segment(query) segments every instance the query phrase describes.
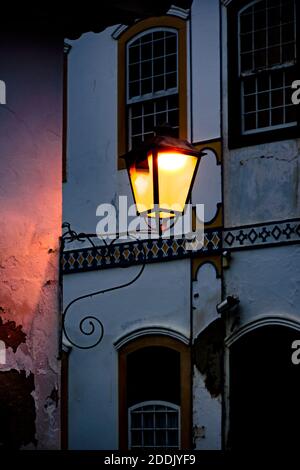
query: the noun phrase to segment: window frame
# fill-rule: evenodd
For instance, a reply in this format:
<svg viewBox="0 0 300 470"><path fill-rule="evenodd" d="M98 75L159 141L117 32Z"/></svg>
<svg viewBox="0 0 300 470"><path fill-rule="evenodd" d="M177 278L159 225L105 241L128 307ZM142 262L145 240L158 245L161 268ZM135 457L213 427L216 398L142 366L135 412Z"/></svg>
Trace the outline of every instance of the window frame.
<svg viewBox="0 0 300 470"><path fill-rule="evenodd" d="M155 18L150 18L139 21L122 33L118 40L118 169L121 170L126 168L124 160L120 157L128 151L128 130L127 107L127 78L128 74L127 67L127 45L142 33L147 34L148 30L160 29L165 30L169 29L177 32L178 50L177 54L178 60L178 87L179 109L179 137L183 139L187 139L187 31L186 20L170 15L166 15ZM172 95L167 93L161 96L157 95L157 99L161 97L166 97Z"/></svg>
<svg viewBox="0 0 300 470"><path fill-rule="evenodd" d="M245 9L256 3L257 0L237 0L232 2L227 8L227 45L228 74L227 78L228 82L228 101L227 105L228 113L228 147L231 149L260 144L270 142L291 139L300 137L300 106L297 107L297 124L293 125L288 125L282 124L263 129L254 129L249 132L243 133L242 124L243 117L242 112L243 105L242 101L242 90L240 72L240 64L239 23L240 13ZM300 62L299 58L300 52L300 8L296 3L296 37L297 61L295 66L296 76L300 77ZM257 76L259 74L254 74L253 77ZM279 67L282 71L283 66Z"/></svg>
<svg viewBox="0 0 300 470"><path fill-rule="evenodd" d="M146 347L150 347L157 346L172 349L180 353L180 422L179 426L180 430L180 449L190 449L192 445L192 437L191 433L192 425L192 403L191 399L192 389L191 360L191 352L190 347L179 340L168 336L160 335L145 335L131 341L122 346L119 351L118 379L119 397L119 449L123 451L128 450L128 431L129 429L128 424L127 389L126 385L127 381L127 357L130 353L135 352Z"/></svg>
<svg viewBox="0 0 300 470"><path fill-rule="evenodd" d="M146 401L139 403L135 404L128 408L128 448L132 451L131 434L132 429L131 426L131 412L134 412L145 406L164 406L169 409L168 411L174 412L178 412L178 425L177 429L178 433L178 447L158 446L145 446L147 447L139 446L133 446L134 449L142 448L142 449L146 448L165 449L176 449L180 450L180 441L181 431L180 426L181 408L180 406L170 402L153 400L154 401ZM147 430L147 428L141 428L141 431ZM170 430L167 426L165 429L166 431ZM153 412L155 413L155 409ZM154 431L156 430L154 427ZM143 413L143 411L140 412Z"/></svg>

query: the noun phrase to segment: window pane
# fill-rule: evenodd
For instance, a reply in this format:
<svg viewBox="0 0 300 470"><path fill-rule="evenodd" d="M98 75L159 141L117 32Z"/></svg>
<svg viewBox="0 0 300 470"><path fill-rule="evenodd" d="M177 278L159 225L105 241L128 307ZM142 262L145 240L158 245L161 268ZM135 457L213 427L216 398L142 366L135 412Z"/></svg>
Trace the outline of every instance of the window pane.
<svg viewBox="0 0 300 470"><path fill-rule="evenodd" d="M269 111L262 111L258 113L258 127L268 127L269 125Z"/></svg>
<svg viewBox="0 0 300 470"><path fill-rule="evenodd" d="M134 65L130 65L129 70L129 81L135 81L140 79L140 65L138 64L132 64Z"/></svg>
<svg viewBox="0 0 300 470"><path fill-rule="evenodd" d="M244 130L246 131L251 130L256 128L256 113L250 113L252 114L245 115L244 118Z"/></svg>
<svg viewBox="0 0 300 470"><path fill-rule="evenodd" d="M279 64L281 60L280 55L280 46L276 46L268 49L268 64L271 66L277 64Z"/></svg>
<svg viewBox="0 0 300 470"><path fill-rule="evenodd" d="M248 94L255 93L256 89L256 81L255 77L245 77L243 85L244 85L244 94Z"/></svg>
<svg viewBox="0 0 300 470"><path fill-rule="evenodd" d="M131 418L131 427L134 428L141 428L142 426L142 422L141 417L143 416L139 413L132 413Z"/></svg>
<svg viewBox="0 0 300 470"><path fill-rule="evenodd" d="M162 58L157 58L159 59L155 59L154 62L153 67L154 67L153 71L154 75L160 75L164 73L164 59Z"/></svg>
<svg viewBox="0 0 300 470"><path fill-rule="evenodd" d="M175 34L173 34L173 35L165 39L166 47L166 54L171 54L176 53L177 47L177 39Z"/></svg>
<svg viewBox="0 0 300 470"><path fill-rule="evenodd" d="M245 34L241 36L241 52L246 52L251 51L253 47L252 42L252 33L248 33L250 34Z"/></svg>
<svg viewBox="0 0 300 470"><path fill-rule="evenodd" d="M166 57L166 73L176 71L177 65L177 58L176 54L172 54L172 55Z"/></svg>
<svg viewBox="0 0 300 470"><path fill-rule="evenodd" d="M152 73L152 61L143 61L141 65L141 70L142 78L144 78L151 77Z"/></svg>
<svg viewBox="0 0 300 470"><path fill-rule="evenodd" d="M139 62L140 60L140 48L139 46L129 47L129 63Z"/></svg>
<svg viewBox="0 0 300 470"><path fill-rule="evenodd" d="M135 96L139 96L140 94L140 82L138 81L136 82L131 82L129 85L129 97L131 98Z"/></svg>
<svg viewBox="0 0 300 470"><path fill-rule="evenodd" d="M249 95L244 98L244 111L247 112L255 111L256 107L256 96L254 95Z"/></svg>
<svg viewBox="0 0 300 470"><path fill-rule="evenodd" d="M297 106L293 105L289 106L288 106L285 111L285 121L286 123L293 122L297 122Z"/></svg>
<svg viewBox="0 0 300 470"><path fill-rule="evenodd" d="M295 48L293 43L289 44L283 45L282 50L282 61L285 62L289 62L294 60L295 58L295 52L294 54Z"/></svg>
<svg viewBox="0 0 300 470"><path fill-rule="evenodd" d="M156 125L159 126L160 126L167 123L167 122L172 125L170 121L171 120L167 120L167 113L165 112L163 113L158 113L156 116Z"/></svg>
<svg viewBox="0 0 300 470"><path fill-rule="evenodd" d="M164 56L165 52L164 51L164 40L158 40L160 41L155 41L153 44L153 53L154 57L157 57Z"/></svg>
<svg viewBox="0 0 300 470"><path fill-rule="evenodd" d="M250 53L246 53L241 55L241 71L243 72L247 71L252 70L253 66L253 55L250 51Z"/></svg>
<svg viewBox="0 0 300 470"><path fill-rule="evenodd" d="M272 107L284 106L283 105L283 90L281 89L276 90L272 91L271 95L271 99Z"/></svg>
<svg viewBox="0 0 300 470"><path fill-rule="evenodd" d="M154 102L152 101L148 101L146 102L145 102L143 106L144 110L144 115L153 114L154 112Z"/></svg>
<svg viewBox="0 0 300 470"><path fill-rule="evenodd" d="M258 102L258 109L265 109L269 108L269 93L260 93L257 98Z"/></svg>
<svg viewBox="0 0 300 470"><path fill-rule="evenodd" d="M156 434L156 445L162 447L166 447L167 445L167 435L166 431L157 431Z"/></svg>
<svg viewBox="0 0 300 470"><path fill-rule="evenodd" d="M253 19L252 14L242 14L240 20L240 29L241 33L246 33L252 31L253 25Z"/></svg>
<svg viewBox="0 0 300 470"><path fill-rule="evenodd" d="M271 46L280 44L280 37L281 31L280 27L275 27L268 30L268 45Z"/></svg>
<svg viewBox="0 0 300 470"><path fill-rule="evenodd" d="M275 108L277 109L273 109L271 115L271 124L274 125L279 125L283 123L283 108Z"/></svg>
<svg viewBox="0 0 300 470"><path fill-rule="evenodd" d="M144 428L153 428L154 426L154 415L151 413L144 413Z"/></svg>
<svg viewBox="0 0 300 470"><path fill-rule="evenodd" d="M141 83L141 93L142 95L147 94L152 92L152 80L150 79L143 79Z"/></svg>
<svg viewBox="0 0 300 470"><path fill-rule="evenodd" d="M177 84L177 76L176 71L175 73L171 73L166 75L166 89L176 88Z"/></svg>
<svg viewBox="0 0 300 470"><path fill-rule="evenodd" d="M155 76L154 79L154 92L162 90L164 90L164 75L159 75L161 76Z"/></svg>
<svg viewBox="0 0 300 470"><path fill-rule="evenodd" d="M141 446L142 444L142 432L138 431L132 431L131 434L131 442L132 446Z"/></svg>
<svg viewBox="0 0 300 470"><path fill-rule="evenodd" d="M154 446L154 431L144 431L144 446Z"/></svg>
<svg viewBox="0 0 300 470"><path fill-rule="evenodd" d="M143 60L147 60L152 58L152 43L145 43L147 44L142 44L141 49L141 59Z"/></svg>

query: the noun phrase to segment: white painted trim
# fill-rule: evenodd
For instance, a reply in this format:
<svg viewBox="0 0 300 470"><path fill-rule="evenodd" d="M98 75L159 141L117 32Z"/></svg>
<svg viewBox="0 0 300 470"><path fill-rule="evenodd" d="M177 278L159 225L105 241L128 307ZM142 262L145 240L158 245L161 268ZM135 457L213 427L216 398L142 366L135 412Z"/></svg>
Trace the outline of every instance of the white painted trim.
<svg viewBox="0 0 300 470"><path fill-rule="evenodd" d="M118 350L126 344L138 338L151 335L158 335L167 336L176 339L180 341L185 345L189 345L189 338L177 331L168 328L160 327L146 327L134 331L127 334L117 339L114 343L116 350Z"/></svg>
<svg viewBox="0 0 300 470"><path fill-rule="evenodd" d="M242 326L242 327L225 338L225 346L229 347L236 341L246 334L259 328L265 326L270 326L275 325L288 327L296 330L300 332L300 323L293 319L291 319L281 316L264 316L266 317L261 317L254 320Z"/></svg>
<svg viewBox="0 0 300 470"><path fill-rule="evenodd" d="M189 18L190 12L190 10L181 8L174 5L172 5L166 14L167 15L171 16L175 16L177 17L185 20ZM130 28L130 26L122 24L120 24L113 32L111 35L113 39L118 40L119 38L126 30ZM140 21L140 19L137 19L136 22Z"/></svg>

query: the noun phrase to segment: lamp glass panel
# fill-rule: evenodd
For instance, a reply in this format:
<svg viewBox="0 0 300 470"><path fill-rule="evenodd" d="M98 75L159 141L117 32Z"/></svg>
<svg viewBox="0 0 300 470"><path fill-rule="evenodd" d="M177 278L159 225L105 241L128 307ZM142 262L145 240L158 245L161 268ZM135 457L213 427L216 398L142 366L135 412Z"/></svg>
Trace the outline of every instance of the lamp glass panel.
<svg viewBox="0 0 300 470"><path fill-rule="evenodd" d="M138 213L142 213L149 210L153 208L154 204L153 197L153 163L152 154L148 154L143 161L135 162L129 167L129 174L133 190L136 205Z"/></svg>
<svg viewBox="0 0 300 470"><path fill-rule="evenodd" d="M167 151L169 152L158 152L158 175L159 197L159 205L160 209L166 209L179 212L183 212L193 178L197 163L197 157L176 152ZM161 218L169 217L171 216L167 213L162 211L161 214Z"/></svg>

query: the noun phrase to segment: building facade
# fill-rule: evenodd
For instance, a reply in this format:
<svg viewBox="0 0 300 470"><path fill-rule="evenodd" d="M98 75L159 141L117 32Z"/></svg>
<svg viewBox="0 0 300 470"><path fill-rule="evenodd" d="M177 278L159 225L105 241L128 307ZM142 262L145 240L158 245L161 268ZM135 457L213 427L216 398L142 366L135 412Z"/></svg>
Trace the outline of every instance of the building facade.
<svg viewBox="0 0 300 470"><path fill-rule="evenodd" d="M130 26L116 25L98 33L88 33L72 42L68 58L68 136L63 219L77 232L92 236L66 239L63 261L67 337L63 343L68 359L68 444L70 449L180 448L206 450L232 449L278 445L283 447L295 444L298 433L289 422L298 412L299 371L291 359L293 342L299 338L300 323L299 312L300 289L299 146L298 107L292 104L292 82L299 77L298 12L295 0L220 1L195 0L189 10L172 6L167 15L139 20ZM104 203L114 205L120 214L120 196L126 196L133 203L127 172L120 157L151 134L155 126L169 122L181 138L186 138L206 154L201 160L191 196L192 205L204 204L204 245L196 251L187 252L182 241L155 237L140 244L134 239L121 239L108 246L93 235L105 208L97 207ZM233 308L215 308L228 298L240 299ZM101 340L95 348L87 349L94 336Z"/></svg>

